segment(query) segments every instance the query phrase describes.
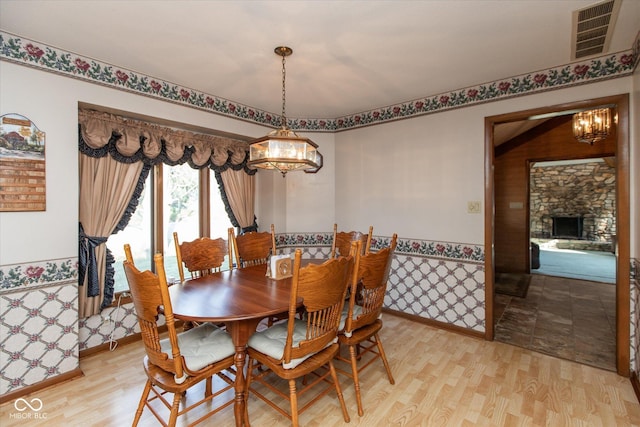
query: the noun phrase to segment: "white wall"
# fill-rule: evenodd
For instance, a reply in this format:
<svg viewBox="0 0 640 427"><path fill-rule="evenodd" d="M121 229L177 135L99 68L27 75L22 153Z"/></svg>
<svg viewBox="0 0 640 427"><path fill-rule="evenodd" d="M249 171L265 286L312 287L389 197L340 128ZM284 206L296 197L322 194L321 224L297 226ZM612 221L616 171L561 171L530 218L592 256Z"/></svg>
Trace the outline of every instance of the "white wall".
<svg viewBox="0 0 640 427"><path fill-rule="evenodd" d="M543 106L628 92L632 90L632 78L620 78L599 83L553 91L334 134L306 134L319 145L324 157L324 166L318 174L291 173L284 179L276 172L258 171L257 215L261 230L273 222L279 232L329 231L334 221L343 229L364 229L374 224L374 234L388 236L397 231L399 237L482 244L484 237L483 214L467 214L467 201L484 201L484 117ZM2 61L0 65L0 114L17 113L27 116L46 132L47 188L47 210L43 212L18 212L0 213L0 265L77 256L77 102L84 102L224 131L258 137L267 132L266 128L237 120L17 65ZM632 253L640 253L636 211L632 216ZM638 120L631 117L633 154L638 150ZM639 180L637 155L632 155L632 179L636 185ZM638 115L638 83L631 111ZM638 205L637 184L633 193L633 206Z"/></svg>
<svg viewBox="0 0 640 427"><path fill-rule="evenodd" d="M311 174L300 172L288 174L285 179L286 189L286 208L285 212L286 224L286 232L331 232L333 228L335 211L335 165L334 134L306 134L300 133L300 135L309 138L319 145L319 150L323 156L323 166L317 173ZM282 177L278 177L279 181L283 181Z"/></svg>
<svg viewBox="0 0 640 427"><path fill-rule="evenodd" d="M78 251L78 102L82 102L232 133L257 137L266 133L268 128L170 103L61 76L6 62L0 60L0 114L15 113L29 117L46 135L46 178L47 206L45 212L0 212L0 265L72 257L77 257Z"/></svg>
<svg viewBox="0 0 640 427"><path fill-rule="evenodd" d="M400 121L385 125L374 126L338 134L336 144L336 218L341 229L365 230L372 224L376 235L390 236L395 232L402 237L442 241L483 243L483 216L479 214L467 214L467 201L482 201L484 155L482 117L472 117L466 109L451 112Z"/></svg>
<svg viewBox="0 0 640 427"><path fill-rule="evenodd" d="M342 229L363 229L374 224L374 234L388 236L395 232L401 237L479 244L484 243L484 118L489 116L629 92L631 88L631 78L622 78L589 85L580 86L464 108L336 134L336 220ZM467 201L482 201L481 214L467 214ZM638 122L636 118L635 127L637 132Z"/></svg>
<svg viewBox="0 0 640 427"><path fill-rule="evenodd" d="M0 265L29 261L70 257L77 257L78 214L77 119L77 100L68 95L76 90L78 82L71 79L56 78L51 75L28 68L0 62L0 114L16 113L27 117L42 131L46 132L45 148L46 170L46 212L20 212L0 213Z"/></svg>

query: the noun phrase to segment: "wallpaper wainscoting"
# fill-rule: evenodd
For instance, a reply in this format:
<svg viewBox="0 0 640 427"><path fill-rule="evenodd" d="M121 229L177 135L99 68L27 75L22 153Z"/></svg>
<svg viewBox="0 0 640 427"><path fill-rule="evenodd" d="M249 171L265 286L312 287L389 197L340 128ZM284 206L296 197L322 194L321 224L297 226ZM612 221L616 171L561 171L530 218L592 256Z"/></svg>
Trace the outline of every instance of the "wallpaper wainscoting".
<svg viewBox="0 0 640 427"><path fill-rule="evenodd" d="M484 250L482 246L476 245L409 239L399 239L391 268L388 287L384 303L386 308L475 331L485 332ZM332 234L320 233L310 234L281 234L277 236L277 247L284 253L289 253L300 247L303 251L303 258L326 258L330 252ZM371 249L375 250L389 245L390 237L373 236Z"/></svg>
<svg viewBox="0 0 640 427"><path fill-rule="evenodd" d="M427 257L396 254L391 270L385 302L385 307L394 310L484 333L485 329L485 310L484 265L475 263L436 259Z"/></svg>
<svg viewBox="0 0 640 427"><path fill-rule="evenodd" d="M139 332L133 303L107 308L100 314L78 321L77 259L67 259L18 265L0 266L0 392L9 393L79 368L79 351L102 345ZM485 331L484 272L484 250L482 246L399 238L391 269L385 304L387 308L480 332ZM304 258L325 259L330 255L331 233L277 234L277 245L280 253L293 253L296 248L302 249ZM640 259L631 259L631 370L639 372L640 334L637 327L640 323ZM374 236L371 247L374 251L389 244L389 237Z"/></svg>
<svg viewBox="0 0 640 427"><path fill-rule="evenodd" d="M79 368L78 333L78 312L77 259L70 259L35 262L29 264L0 266L0 393L5 394L33 385Z"/></svg>
<svg viewBox="0 0 640 427"><path fill-rule="evenodd" d="M638 328L640 324L640 259L631 259L630 298L630 318L631 322L630 327L630 368L632 372L638 373L640 369L639 362L640 364L640 332Z"/></svg>
<svg viewBox="0 0 640 427"><path fill-rule="evenodd" d="M106 343L113 343L119 339L139 333L140 331L133 303L129 303L112 307L108 307L103 310L101 314L95 315L84 319L80 319L79 326L79 349L84 350L102 345ZM111 350L115 350L115 344L112 344Z"/></svg>

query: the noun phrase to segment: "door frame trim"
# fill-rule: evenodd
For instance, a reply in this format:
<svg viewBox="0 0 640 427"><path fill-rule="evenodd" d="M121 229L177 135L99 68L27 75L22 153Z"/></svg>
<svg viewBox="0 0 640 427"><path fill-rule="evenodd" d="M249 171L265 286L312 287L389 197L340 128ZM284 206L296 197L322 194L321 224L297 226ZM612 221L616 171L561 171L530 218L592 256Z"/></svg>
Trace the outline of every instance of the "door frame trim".
<svg viewBox="0 0 640 427"><path fill-rule="evenodd" d="M494 125L501 123L523 120L531 116L584 108L590 108L602 105L614 104L618 112L616 151L616 219L618 246L616 264L616 358L617 374L628 377L630 373L630 200L629 94L620 94L611 96L555 105L485 117L485 215L484 219L485 237L485 339L492 341L494 337L494 222L495 217L494 200L495 196L494 175L495 150L494 143Z"/></svg>

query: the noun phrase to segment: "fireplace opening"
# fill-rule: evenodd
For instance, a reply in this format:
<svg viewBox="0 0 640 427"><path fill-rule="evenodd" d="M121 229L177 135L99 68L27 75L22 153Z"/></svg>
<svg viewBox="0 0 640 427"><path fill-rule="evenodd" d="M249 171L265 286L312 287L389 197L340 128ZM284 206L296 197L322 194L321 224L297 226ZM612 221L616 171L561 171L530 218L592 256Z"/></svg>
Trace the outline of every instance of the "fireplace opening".
<svg viewBox="0 0 640 427"><path fill-rule="evenodd" d="M552 218L552 237L557 238L572 238L581 239L583 230L583 216L556 216Z"/></svg>

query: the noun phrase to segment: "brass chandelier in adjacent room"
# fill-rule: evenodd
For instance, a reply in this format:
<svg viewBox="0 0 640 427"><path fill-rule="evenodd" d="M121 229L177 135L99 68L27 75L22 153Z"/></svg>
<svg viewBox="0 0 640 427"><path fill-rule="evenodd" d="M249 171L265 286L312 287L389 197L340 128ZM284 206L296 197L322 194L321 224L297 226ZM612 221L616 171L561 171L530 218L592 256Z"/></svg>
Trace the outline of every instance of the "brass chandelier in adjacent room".
<svg viewBox="0 0 640 427"><path fill-rule="evenodd" d="M301 137L288 128L285 110L286 95L285 86L286 73L285 66L285 58L293 53L292 49L284 46L274 48L275 53L282 58L282 104L281 127L260 138L250 142L249 160L246 165L252 168L273 169L280 171L284 177L288 171L303 170L309 172L315 172L321 167L322 157L317 150L317 145L309 139Z"/></svg>
<svg viewBox="0 0 640 427"><path fill-rule="evenodd" d="M611 124L611 108L601 108L599 109L589 110L576 113L573 117L573 130L575 138L580 142L587 143L592 145L596 142L603 140L609 135Z"/></svg>

